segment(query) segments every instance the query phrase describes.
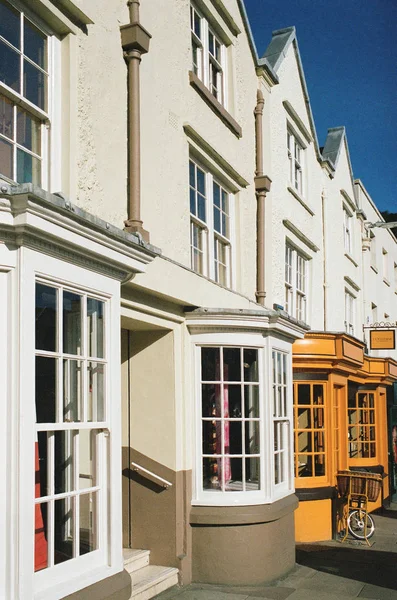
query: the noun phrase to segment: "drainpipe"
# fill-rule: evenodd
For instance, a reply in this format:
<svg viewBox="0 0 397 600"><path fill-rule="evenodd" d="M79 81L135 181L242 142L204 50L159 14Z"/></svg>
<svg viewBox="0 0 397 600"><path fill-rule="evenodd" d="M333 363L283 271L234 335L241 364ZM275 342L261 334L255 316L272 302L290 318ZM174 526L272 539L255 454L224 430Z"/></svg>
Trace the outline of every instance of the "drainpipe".
<svg viewBox="0 0 397 600"><path fill-rule="evenodd" d="M145 241L149 242L149 233L143 229L143 222L141 218L141 172L140 161L141 157L140 146L140 66L142 54L148 53L151 36L142 26L139 21L140 0L128 0L127 4L129 8L130 23L120 27L122 48L128 67L128 192L128 219L124 222L126 231L140 234Z"/></svg>
<svg viewBox="0 0 397 600"><path fill-rule="evenodd" d="M257 221L256 225L257 233L257 274L256 291L255 295L258 304L265 305L265 299L266 295L265 286L265 205L266 193L270 191L271 185L271 179L263 174L263 116L264 98L262 93L259 89L257 92L257 103L254 111L255 119L256 153L255 189L257 200Z"/></svg>

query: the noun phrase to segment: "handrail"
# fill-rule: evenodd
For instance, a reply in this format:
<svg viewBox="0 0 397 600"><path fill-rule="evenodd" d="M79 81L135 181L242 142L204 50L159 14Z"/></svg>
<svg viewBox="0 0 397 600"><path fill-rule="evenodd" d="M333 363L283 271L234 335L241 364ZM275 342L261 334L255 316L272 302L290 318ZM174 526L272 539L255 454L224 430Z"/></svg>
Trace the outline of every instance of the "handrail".
<svg viewBox="0 0 397 600"><path fill-rule="evenodd" d="M153 477L161 482L163 488L167 489L173 485L172 483L165 479L146 469L140 465L136 464L138 463L131 462L134 471L141 471Z"/></svg>

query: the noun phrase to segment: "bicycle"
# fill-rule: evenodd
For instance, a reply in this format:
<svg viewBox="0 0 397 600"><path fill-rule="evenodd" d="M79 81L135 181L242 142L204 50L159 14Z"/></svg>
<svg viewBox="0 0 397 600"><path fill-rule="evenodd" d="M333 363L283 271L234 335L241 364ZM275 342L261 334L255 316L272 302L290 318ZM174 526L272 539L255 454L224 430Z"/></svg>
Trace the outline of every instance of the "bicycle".
<svg viewBox="0 0 397 600"><path fill-rule="evenodd" d="M366 502L359 498L357 508L351 508L347 520L347 526L348 530L353 537L360 540L368 540L374 535L375 529L375 524L372 517L365 509L362 505Z"/></svg>

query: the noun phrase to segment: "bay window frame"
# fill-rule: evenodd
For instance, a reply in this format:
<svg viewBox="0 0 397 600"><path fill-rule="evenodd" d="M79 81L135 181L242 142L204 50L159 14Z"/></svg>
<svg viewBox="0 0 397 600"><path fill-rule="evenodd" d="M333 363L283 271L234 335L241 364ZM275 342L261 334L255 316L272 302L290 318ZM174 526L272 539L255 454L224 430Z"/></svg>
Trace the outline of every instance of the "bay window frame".
<svg viewBox="0 0 397 600"><path fill-rule="evenodd" d="M194 419L194 456L192 505L201 506L236 506L264 504L274 502L294 492L293 461L293 420L292 397L292 354L291 345L271 336L265 338L261 335L240 332L220 333L211 333L198 333L192 336L192 354L194 381L192 390L194 405L193 415ZM258 369L260 416L259 420L260 450L260 484L258 490L234 491L215 491L203 489L201 387L201 351L202 347L258 349ZM287 378L285 399L286 403L286 414L283 419L288 425L284 480L275 485L274 436L273 393L273 351L286 355L286 370Z"/></svg>
<svg viewBox="0 0 397 600"><path fill-rule="evenodd" d="M30 597L33 593L38 600L49 600L55 597L63 597L100 580L122 571L122 541L120 519L121 505L117 511L117 499L121 493L119 448L121 444L121 426L119 419L120 378L118 372L120 363L119 330L119 283L103 275L91 272L78 266L65 263L53 257L41 255L30 249L21 248L21 271L19 283L21 292L20 321L20 351L19 362L24 365L19 379L20 397L19 413L24 414L19 426L19 490L18 509L19 513L18 570L18 597ZM34 524L35 472L34 463L35 431L48 428L48 424L36 425L35 391L35 289L37 281L53 287L61 286L104 301L106 313L106 355L108 359L107 377L105 381L105 395L109 412L105 416L107 421L91 422L58 422L49 424L51 431L70 430L98 429L99 440L97 462L103 461L98 471L98 483L102 485L101 502L99 506L100 542L98 549L78 557L34 573ZM58 391L64 382L57 380Z"/></svg>

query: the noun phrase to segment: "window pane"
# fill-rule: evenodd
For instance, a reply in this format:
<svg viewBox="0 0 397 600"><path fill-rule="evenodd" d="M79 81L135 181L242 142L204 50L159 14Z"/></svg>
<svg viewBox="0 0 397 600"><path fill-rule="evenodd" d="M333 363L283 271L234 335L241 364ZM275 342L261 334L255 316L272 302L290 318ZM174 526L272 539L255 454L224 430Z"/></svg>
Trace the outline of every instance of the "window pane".
<svg viewBox="0 0 397 600"><path fill-rule="evenodd" d="M219 471L222 470L218 468L222 463L222 459L212 458L203 458L203 490L221 491L221 487L219 475Z"/></svg>
<svg viewBox="0 0 397 600"><path fill-rule="evenodd" d="M225 417L229 416L232 418L242 418L241 389L240 385L224 385L224 401L225 405L224 412Z"/></svg>
<svg viewBox="0 0 397 600"><path fill-rule="evenodd" d="M6 177L12 179L14 178L13 169L13 146L9 143L1 139L0 140L0 173Z"/></svg>
<svg viewBox="0 0 397 600"><path fill-rule="evenodd" d="M36 572L48 567L48 554L47 529L48 503L35 504L34 544L35 542L34 552L34 571Z"/></svg>
<svg viewBox="0 0 397 600"><path fill-rule="evenodd" d="M41 122L24 111L18 108L17 119L17 143L32 151L36 154L40 155L41 151Z"/></svg>
<svg viewBox="0 0 397 600"><path fill-rule="evenodd" d="M230 454L242 454L243 447L242 442L242 421L225 421L224 426L224 435L225 453Z"/></svg>
<svg viewBox="0 0 397 600"><path fill-rule="evenodd" d="M37 441L35 445L35 498L40 498L49 494L48 475L48 453L47 432L38 432L37 437Z"/></svg>
<svg viewBox="0 0 397 600"><path fill-rule="evenodd" d="M105 367L102 363L94 362L88 362L88 386L89 384L88 395L87 421L102 421L106 418L104 412L105 382L104 373Z"/></svg>
<svg viewBox="0 0 397 600"><path fill-rule="evenodd" d="M245 418L259 418L259 386L250 385L252 386L245 386L244 390L245 398L245 415L244 413Z"/></svg>
<svg viewBox="0 0 397 600"><path fill-rule="evenodd" d="M202 421L202 450L204 455L213 454L217 454L221 453L220 442L221 444L220 433L217 444L217 430L220 431L221 423L222 422L213 420L214 421ZM218 444L219 448L216 448Z"/></svg>
<svg viewBox="0 0 397 600"><path fill-rule="evenodd" d="M221 417L221 412L220 393L221 385L206 384L202 384L202 417Z"/></svg>
<svg viewBox="0 0 397 600"><path fill-rule="evenodd" d="M20 13L7 2L0 0L0 36L4 37L9 42L20 50Z"/></svg>
<svg viewBox="0 0 397 600"><path fill-rule="evenodd" d="M244 381L249 382L259 382L258 365L258 350L254 349L244 349Z"/></svg>
<svg viewBox="0 0 397 600"><path fill-rule="evenodd" d="M243 462L242 458L231 458L225 460L229 460L230 464L230 480L228 477L227 471L225 468L225 491L241 491L243 488L243 472L242 474L243 466Z"/></svg>
<svg viewBox="0 0 397 600"><path fill-rule="evenodd" d="M79 489L84 489L96 486L95 458L96 459L95 453L96 445L96 435L95 431L89 430L79 430Z"/></svg>
<svg viewBox="0 0 397 600"><path fill-rule="evenodd" d="M0 41L0 54L1 58L0 63L0 81L2 82L14 90L20 93L20 55L4 43L5 42Z"/></svg>
<svg viewBox="0 0 397 600"><path fill-rule="evenodd" d="M298 448L297 448L299 452L310 452L313 450L312 445L312 436L311 432L304 431L300 431L297 435Z"/></svg>
<svg viewBox="0 0 397 600"><path fill-rule="evenodd" d="M301 477L311 477L313 476L313 472L312 457L307 455L298 455L298 476Z"/></svg>
<svg viewBox="0 0 397 600"><path fill-rule="evenodd" d="M38 283L36 285L36 330L35 328L36 340L35 345L36 349L51 351L56 351L57 325L57 289Z"/></svg>
<svg viewBox="0 0 397 600"><path fill-rule="evenodd" d="M17 148L17 179L18 183L32 183L40 185L41 179L41 161L29 154Z"/></svg>
<svg viewBox="0 0 397 600"><path fill-rule="evenodd" d="M298 429L310 429L312 425L311 424L311 413L309 408L305 408L301 409L298 409Z"/></svg>
<svg viewBox="0 0 397 600"><path fill-rule="evenodd" d="M202 194L204 196L206 195L205 188L205 175L203 171L201 169L197 168L197 186L198 192Z"/></svg>
<svg viewBox="0 0 397 600"><path fill-rule="evenodd" d="M89 341L88 354L91 357L104 358L104 302L91 298L87 298L88 329L88 343Z"/></svg>
<svg viewBox="0 0 397 600"><path fill-rule="evenodd" d="M224 366L223 364L224 376L224 381L241 381L241 352L240 348L224 348L223 356Z"/></svg>
<svg viewBox="0 0 397 600"><path fill-rule="evenodd" d="M47 110L46 102L46 98L47 76L29 62L24 59L24 96L31 102L43 110Z"/></svg>
<svg viewBox="0 0 397 600"><path fill-rule="evenodd" d="M198 218L205 222L206 222L206 214L205 197L200 194L197 194L198 210Z"/></svg>
<svg viewBox="0 0 397 600"><path fill-rule="evenodd" d="M194 11L194 32L200 39L201 37L201 20L198 14Z"/></svg>
<svg viewBox="0 0 397 600"><path fill-rule="evenodd" d="M63 352L71 354L81 354L82 350L81 345L81 296L72 292L65 291L63 295Z"/></svg>
<svg viewBox="0 0 397 600"><path fill-rule="evenodd" d="M56 371L57 363L57 359L36 356L36 391L35 395L36 413L36 423L54 423L56 419L56 405L57 389L56 385L57 379Z"/></svg>
<svg viewBox="0 0 397 600"><path fill-rule="evenodd" d="M220 375L220 352L219 348L204 347L201 349L202 365L202 381L219 381Z"/></svg>
<svg viewBox="0 0 397 600"><path fill-rule="evenodd" d="M13 106L12 102L5 97L0 95L0 133L12 140L14 139L14 135L13 130L14 129Z"/></svg>
<svg viewBox="0 0 397 600"><path fill-rule="evenodd" d="M73 446L74 440L74 432L70 431L55 431L54 436L55 464L55 470L54 474L55 482L55 493L58 494L72 491L74 488L74 450Z"/></svg>
<svg viewBox="0 0 397 600"><path fill-rule="evenodd" d="M24 22L24 54L45 70L47 69L47 51L46 53L47 40L46 36L25 17Z"/></svg>
<svg viewBox="0 0 397 600"><path fill-rule="evenodd" d="M246 468L246 490L258 490L260 482L260 458L250 458L245 460Z"/></svg>
<svg viewBox="0 0 397 600"><path fill-rule="evenodd" d="M213 186L213 201L215 206L219 208L221 207L220 190L220 188L218 184L214 183Z"/></svg>
<svg viewBox="0 0 397 600"><path fill-rule="evenodd" d="M80 555L83 555L98 548L97 523L97 512L98 508L97 503L98 493L91 493L87 494L80 495L80 517L79 521L80 523Z"/></svg>
<svg viewBox="0 0 397 600"><path fill-rule="evenodd" d="M250 422L245 422L245 450L246 454L259 454L260 450L259 425L259 421L254 421Z"/></svg>
<svg viewBox="0 0 397 600"><path fill-rule="evenodd" d="M74 512L75 498L67 498L55 500L54 505L55 520L54 529L54 564L59 564L73 558L74 535L73 537Z"/></svg>
<svg viewBox="0 0 397 600"><path fill-rule="evenodd" d="M194 189L190 188L190 211L193 215L197 216L196 201L196 194Z"/></svg>
<svg viewBox="0 0 397 600"><path fill-rule="evenodd" d="M310 385L304 384L300 384L298 387L298 404L305 404L310 405L311 401L310 400Z"/></svg>
<svg viewBox="0 0 397 600"><path fill-rule="evenodd" d="M63 418L64 422L77 422L82 420L82 413L83 409L82 404L82 382L83 378L82 371L82 362L77 360L65 359L63 362Z"/></svg>
<svg viewBox="0 0 397 600"><path fill-rule="evenodd" d="M219 210L215 205L214 208L213 212L214 216L214 228L217 232L221 233L221 214Z"/></svg>

